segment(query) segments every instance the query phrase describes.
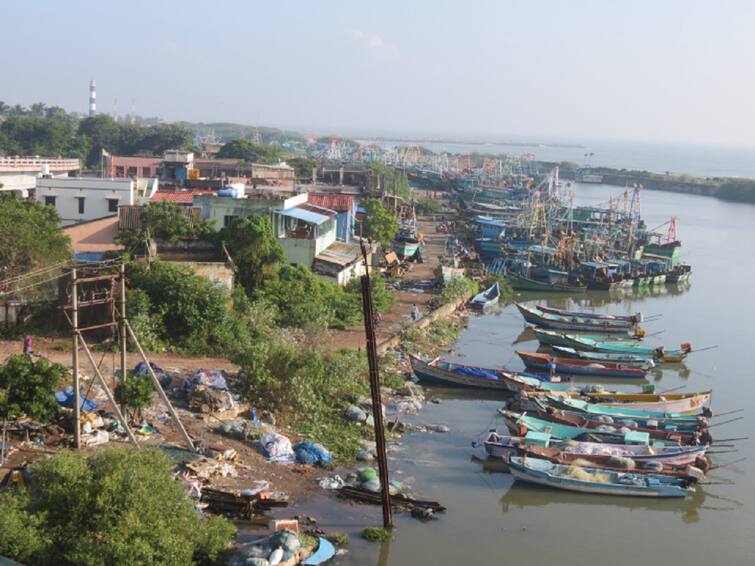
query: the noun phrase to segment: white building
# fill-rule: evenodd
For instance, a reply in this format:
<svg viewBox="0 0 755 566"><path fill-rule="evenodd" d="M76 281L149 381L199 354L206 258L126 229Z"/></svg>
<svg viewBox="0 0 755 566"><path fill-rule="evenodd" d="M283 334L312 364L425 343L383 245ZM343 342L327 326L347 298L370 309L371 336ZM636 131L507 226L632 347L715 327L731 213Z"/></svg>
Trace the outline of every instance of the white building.
<svg viewBox="0 0 755 566"><path fill-rule="evenodd" d="M65 226L110 216L117 214L119 205L145 205L158 189L158 179L115 179L93 178L51 178L41 177L37 179L35 197L38 202L55 207L61 219L61 225Z"/></svg>
<svg viewBox="0 0 755 566"><path fill-rule="evenodd" d="M14 191L24 198L28 197L28 191L35 188L37 178L42 175L57 177L66 176L80 169L80 163L78 159L62 159L38 157L0 157L0 191Z"/></svg>

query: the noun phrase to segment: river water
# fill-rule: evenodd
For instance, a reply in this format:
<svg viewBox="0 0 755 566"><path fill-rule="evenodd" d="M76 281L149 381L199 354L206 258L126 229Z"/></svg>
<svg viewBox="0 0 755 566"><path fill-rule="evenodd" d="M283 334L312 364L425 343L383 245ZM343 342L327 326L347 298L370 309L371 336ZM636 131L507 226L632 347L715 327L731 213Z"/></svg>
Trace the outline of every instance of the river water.
<svg viewBox="0 0 755 566"><path fill-rule="evenodd" d="M494 415L502 403L495 396L427 387L427 396L441 398L440 404L428 404L416 421L448 424L450 434L407 434L391 460L395 478L412 478L418 497L440 501L449 511L426 525L404 514L397 515L393 540L383 545L363 543L352 537L351 551L341 563L392 565L515 564L519 566L544 564L577 565L585 564L690 566L694 564L753 565L755 559L755 415L752 410L719 419L723 421L742 415L744 419L712 429L715 438L751 437L735 444L737 452L715 456L718 464L733 464L710 473L708 481L718 484L698 487L695 495L683 500L649 500L568 493L519 484L496 466L476 461L475 456L484 457L482 450L471 448L472 439L492 426L505 427ZM755 301L750 294L755 275L755 206L733 204L706 197L647 191L642 196L643 217L650 226L663 223L672 213L679 217L678 235L683 242L683 258L694 266L691 284L685 288L667 288L656 294L618 296L593 292L573 303L554 297L527 295L520 299L542 299L555 306L578 306L603 312L661 314L659 321L645 324L649 333L662 332L645 341L675 347L688 340L697 348L716 344L719 348L690 355L685 370L667 369L650 379L662 390L683 386L686 391L714 389L712 409L719 413L747 407L755 400L755 329ZM473 316L450 356L469 364L523 368L514 349L535 350L536 341L515 343L524 326L513 305L485 315ZM355 506L334 522L355 532L365 524L379 524L379 509ZM575 185L577 204L603 202L623 189L599 185Z"/></svg>

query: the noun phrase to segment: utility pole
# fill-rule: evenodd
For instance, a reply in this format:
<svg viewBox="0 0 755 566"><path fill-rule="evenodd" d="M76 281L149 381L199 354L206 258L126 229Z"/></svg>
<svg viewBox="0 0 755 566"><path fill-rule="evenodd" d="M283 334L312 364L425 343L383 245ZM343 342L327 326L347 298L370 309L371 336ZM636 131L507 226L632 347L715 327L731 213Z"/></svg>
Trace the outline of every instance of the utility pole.
<svg viewBox="0 0 755 566"><path fill-rule="evenodd" d="M121 381L125 381L127 373L127 331L125 326L126 314L126 289L125 264L122 262L119 268L120 292L119 325L118 324L119 336L120 359Z"/></svg>
<svg viewBox="0 0 755 566"><path fill-rule="evenodd" d="M382 404L380 388L377 349L374 325L369 266L365 244L363 239L360 243L365 265L365 274L361 276L361 283L364 323L366 335L368 363L376 442L376 448L379 471L384 528L392 529L392 512L389 489L389 479L382 409Z"/></svg>
<svg viewBox="0 0 755 566"><path fill-rule="evenodd" d="M79 375L79 360L78 356L79 344L78 313L78 296L77 271L75 267L71 271L72 291L71 318L73 329L72 361L74 400L74 411L73 415L74 421L74 444L76 449L80 449L80 409L81 405Z"/></svg>

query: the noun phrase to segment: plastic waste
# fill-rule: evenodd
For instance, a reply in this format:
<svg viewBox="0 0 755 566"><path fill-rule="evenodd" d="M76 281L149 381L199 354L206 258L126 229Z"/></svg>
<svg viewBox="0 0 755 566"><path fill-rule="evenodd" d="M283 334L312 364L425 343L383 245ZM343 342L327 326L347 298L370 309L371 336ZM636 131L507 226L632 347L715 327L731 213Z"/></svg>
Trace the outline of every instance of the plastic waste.
<svg viewBox="0 0 755 566"><path fill-rule="evenodd" d="M261 444L263 451L270 461L285 463L294 463L295 455L290 440L286 437L275 432L271 432L263 436L261 440Z"/></svg>
<svg viewBox="0 0 755 566"><path fill-rule="evenodd" d="M72 408L74 407L74 394L73 387L69 386L63 390L55 392L54 396L57 402L63 407ZM97 403L80 393L80 410L86 412L91 412L95 411L97 407Z"/></svg>
<svg viewBox="0 0 755 566"><path fill-rule="evenodd" d="M284 552L282 548L278 547L271 554L268 559L270 566L274 566L278 564L282 561Z"/></svg>
<svg viewBox="0 0 755 566"><path fill-rule="evenodd" d="M309 464L309 465L326 463L332 461L332 456L328 450L323 445L319 443L309 441L305 441L294 446L294 451L296 458L296 462L302 464Z"/></svg>
<svg viewBox="0 0 755 566"><path fill-rule="evenodd" d="M332 477L321 478L319 484L322 489L339 489L345 485L344 481L340 476L336 475Z"/></svg>
<svg viewBox="0 0 755 566"><path fill-rule="evenodd" d="M358 477L361 482L364 482L372 480L378 480L378 473L376 469L369 467L371 468L363 468L358 470Z"/></svg>

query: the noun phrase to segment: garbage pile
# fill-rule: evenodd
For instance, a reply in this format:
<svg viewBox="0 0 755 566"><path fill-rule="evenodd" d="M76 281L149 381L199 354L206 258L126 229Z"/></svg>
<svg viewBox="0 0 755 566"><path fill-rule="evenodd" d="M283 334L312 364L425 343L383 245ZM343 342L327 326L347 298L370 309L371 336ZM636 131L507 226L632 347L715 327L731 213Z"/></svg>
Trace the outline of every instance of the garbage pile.
<svg viewBox="0 0 755 566"><path fill-rule="evenodd" d="M236 407L236 403L227 386L225 376L222 370L201 368L196 370L194 374L185 384L190 409L204 414L215 413L231 410Z"/></svg>

